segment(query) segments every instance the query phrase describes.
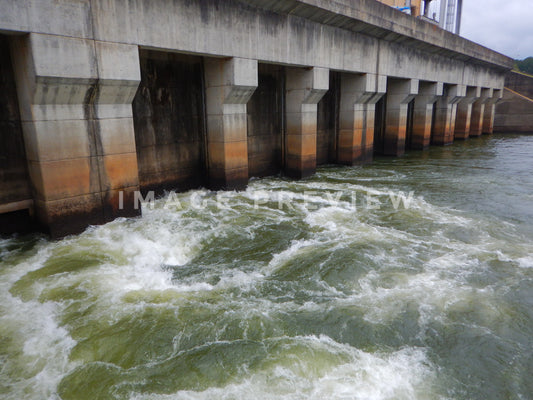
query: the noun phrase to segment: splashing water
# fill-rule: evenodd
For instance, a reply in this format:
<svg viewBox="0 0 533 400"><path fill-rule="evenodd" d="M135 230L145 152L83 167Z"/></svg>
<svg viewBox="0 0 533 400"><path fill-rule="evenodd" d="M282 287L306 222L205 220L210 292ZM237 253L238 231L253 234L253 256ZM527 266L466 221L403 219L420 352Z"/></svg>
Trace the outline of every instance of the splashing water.
<svg viewBox="0 0 533 400"><path fill-rule="evenodd" d="M533 136L493 136L393 159L377 159L372 166L361 168L324 167L312 179L296 182L280 178L252 180L247 191L223 193L224 204L217 203L217 193L201 190L170 196L143 210L143 218L118 220L55 243L39 236L0 239L0 397L11 399L528 399L533 391L533 171Z"/></svg>

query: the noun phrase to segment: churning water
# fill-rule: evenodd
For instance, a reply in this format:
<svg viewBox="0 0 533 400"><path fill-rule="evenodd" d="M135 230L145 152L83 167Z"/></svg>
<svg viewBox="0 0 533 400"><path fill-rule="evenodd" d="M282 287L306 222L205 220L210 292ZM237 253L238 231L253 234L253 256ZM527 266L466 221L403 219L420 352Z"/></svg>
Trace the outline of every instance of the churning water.
<svg viewBox="0 0 533 400"><path fill-rule="evenodd" d="M313 178L298 182L277 178L251 181L248 191L224 193L222 207L213 192L195 191L159 200L153 209L145 206L143 218L118 220L55 243L39 236L0 240L0 398L14 399L532 399L533 387L533 136L491 136L408 155L400 159L377 159L372 166L361 168L321 168Z"/></svg>

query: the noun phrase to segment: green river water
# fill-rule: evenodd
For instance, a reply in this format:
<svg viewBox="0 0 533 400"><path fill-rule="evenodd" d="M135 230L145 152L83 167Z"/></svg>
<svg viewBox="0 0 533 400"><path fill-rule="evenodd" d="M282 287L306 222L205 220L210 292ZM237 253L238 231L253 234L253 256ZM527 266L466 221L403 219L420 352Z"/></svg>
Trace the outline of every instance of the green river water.
<svg viewBox="0 0 533 400"><path fill-rule="evenodd" d="M501 136L495 135L395 158L379 158L367 168L322 167L313 178L297 182L282 178L252 180L247 191L221 194L198 190L158 200L152 210L146 203L142 218L122 219L55 242L38 235L0 239L0 399L328 399L533 399L533 136Z"/></svg>

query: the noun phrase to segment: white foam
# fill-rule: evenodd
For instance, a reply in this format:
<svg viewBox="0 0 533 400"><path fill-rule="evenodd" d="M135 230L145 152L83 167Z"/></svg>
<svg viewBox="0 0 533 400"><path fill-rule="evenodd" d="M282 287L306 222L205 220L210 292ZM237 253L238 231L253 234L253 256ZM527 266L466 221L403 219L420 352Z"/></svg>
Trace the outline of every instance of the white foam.
<svg viewBox="0 0 533 400"><path fill-rule="evenodd" d="M520 268L533 268L533 255L529 255L531 256L522 257L517 259L516 261L517 261Z"/></svg>
<svg viewBox="0 0 533 400"><path fill-rule="evenodd" d="M301 254L305 252L312 251L320 242L317 240L311 240L301 239L292 241L290 246L285 250L279 253L274 254L271 260L265 270L265 274L269 275L273 273L284 266L287 262Z"/></svg>
<svg viewBox="0 0 533 400"><path fill-rule="evenodd" d="M327 336L305 336L307 337L280 338L285 344L281 347L287 351L274 355L280 359L274 365L239 378L234 382L222 387L215 387L202 391L180 391L174 394L160 395L133 394L130 400L160 400L183 399L191 400L212 399L221 399L300 400L348 400L359 399L363 400L408 399L412 400L432 398L439 399L438 395L433 392L434 370L422 349L406 348L390 353L369 353L335 342ZM300 356L294 352L295 348L303 352ZM328 354L328 360L322 359L324 354Z"/></svg>
<svg viewBox="0 0 533 400"><path fill-rule="evenodd" d="M343 282L342 289L320 282L314 282L324 293L305 293L317 300L300 304L290 301L276 303L268 299L233 299L236 311L246 317L252 314L275 319L275 313L301 311L321 313L325 308L348 305L363 311L366 321L382 324L389 322L415 303L418 308L420 333L432 320L444 321L454 308L474 303L489 318L498 317L497 298L491 287L474 288L468 281L472 274L483 274L492 259L530 269L533 265L531 243L512 250L504 249L505 241L492 235L487 222L470 218L458 211L435 206L416 196L408 210L393 211L390 204L381 210L353 209L349 202L342 201L332 204L326 196L291 191L277 181L255 181L244 193L228 193L230 210L218 210L212 203L204 211L190 209L190 193L180 196L184 209L163 209L164 200L157 202L155 210L145 209L142 218L127 220L121 219L60 242L42 243L37 246L37 254L0 271L1 331L18 338L23 358L7 362L25 363L36 372L27 379L16 382L11 400L25 397L50 398L62 376L74 367L67 358L75 342L58 322L68 302L60 303L37 301L43 289L62 288L73 285L86 290L91 295L90 306L94 306L89 318L112 317L134 313L145 307L143 293L171 292L192 298L205 292L224 291L235 288L247 291L295 259L314 251L334 252L338 249L360 244L370 245L363 255L373 263L372 270L354 282ZM299 367L278 363L264 370L246 374L222 388L210 388L201 392L184 391L167 395L133 395L135 399L409 399L439 398L430 391L434 372L422 349L407 348L390 353L368 353L337 343L326 337L293 337L295 342L340 358L331 366L320 366L320 359L298 359ZM268 264L248 265L222 270L217 266L176 282L172 277L172 269L186 265L202 252L211 238L237 232L250 239L265 221L304 221L310 228L305 239L294 240L287 249L274 255ZM31 300L25 302L8 294L11 286L28 272L42 268L46 260L55 257L58 251L68 255L70 249L83 250L106 256L99 265L55 276L31 284ZM390 194L387 190L351 184L305 182L291 185L312 190L351 190L368 192L385 200ZM394 217L396 212L412 221L412 225L428 223L432 226L426 235L387 225L385 215ZM254 189L265 190L268 201L277 202L280 196L294 199L294 210L281 209L271 204L254 207ZM476 236L472 243L465 243L446 233L446 229L472 229ZM168 296L169 300L161 307L172 307L183 298ZM8 242L0 241L0 254L7 255ZM320 208L314 210L304 206L306 200ZM208 191L197 191L198 195L209 196ZM242 226L233 221L241 217ZM229 299L220 296L221 304ZM316 375L301 372L318 371Z"/></svg>
<svg viewBox="0 0 533 400"><path fill-rule="evenodd" d="M17 400L23 398L33 398L38 399L52 398L58 384L71 367L69 360L69 353L76 343L70 336L67 330L59 325L57 320L61 308L58 304L50 302L42 303L35 301L24 302L17 298L9 296L2 287L2 308L7 311L0 316L0 321L2 336L12 338L8 351L16 353L16 357L8 359L1 371L8 374L3 379L18 375L8 372L12 370L16 371L21 369L25 371L24 378L18 377L10 383L10 392L5 399Z"/></svg>

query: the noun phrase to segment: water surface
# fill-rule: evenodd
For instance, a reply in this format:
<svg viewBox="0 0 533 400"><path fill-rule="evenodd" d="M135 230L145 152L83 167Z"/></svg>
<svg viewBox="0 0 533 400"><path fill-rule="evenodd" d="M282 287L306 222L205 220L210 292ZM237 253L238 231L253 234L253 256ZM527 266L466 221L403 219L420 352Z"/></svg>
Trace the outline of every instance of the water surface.
<svg viewBox="0 0 533 400"><path fill-rule="evenodd" d="M120 219L58 242L37 236L0 240L0 397L7 399L460 399L531 399L533 384L533 136L499 136L495 135L397 158L383 158L364 168L323 167L312 179L296 182L281 178L253 180L245 192L225 192L217 205L215 193L198 190L159 200L154 209L144 208L142 218Z"/></svg>

